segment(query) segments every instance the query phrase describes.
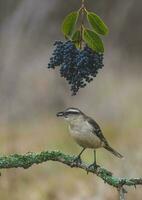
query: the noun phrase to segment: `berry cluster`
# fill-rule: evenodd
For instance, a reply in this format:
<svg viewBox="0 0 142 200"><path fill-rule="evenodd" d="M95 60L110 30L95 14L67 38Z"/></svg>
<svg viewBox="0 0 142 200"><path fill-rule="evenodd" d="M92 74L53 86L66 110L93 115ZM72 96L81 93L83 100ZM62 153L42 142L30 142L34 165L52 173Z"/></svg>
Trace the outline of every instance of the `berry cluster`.
<svg viewBox="0 0 142 200"><path fill-rule="evenodd" d="M97 53L95 52L87 46L86 46L82 49L78 49L73 42L69 41L67 41L64 43L60 41L58 41L54 44L56 47L53 53L53 57L50 58L50 63L49 61L48 67L53 69L57 66L60 66L60 71L61 77L67 78L66 79L71 86L72 95L76 95L79 89L85 87L87 83L91 82L94 76L95 78L97 74L99 69L100 69L104 66L103 63L103 54L101 53Z"/></svg>

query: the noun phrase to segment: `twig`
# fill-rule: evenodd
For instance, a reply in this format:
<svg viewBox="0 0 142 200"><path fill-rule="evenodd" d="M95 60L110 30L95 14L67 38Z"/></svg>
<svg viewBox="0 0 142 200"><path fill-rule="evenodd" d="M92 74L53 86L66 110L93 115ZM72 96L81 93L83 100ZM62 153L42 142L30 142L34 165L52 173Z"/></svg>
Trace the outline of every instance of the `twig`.
<svg viewBox="0 0 142 200"><path fill-rule="evenodd" d="M142 178L119 178L115 176L113 176L112 172L109 171L105 169L100 166L96 166L96 168L95 169L91 168L92 169L88 168L88 165L83 162L79 163L74 163L74 160L75 156L66 155L58 151L42 151L44 152L36 153L29 153L21 155L17 154L10 155L6 156L0 156L0 169L13 168L22 168L26 169L30 167L34 164L39 164L48 161L56 161L67 165L71 167L81 168L87 172L93 173L97 175L99 177L106 183L114 187L122 193L121 196L123 195L124 191L124 186L131 186L142 185ZM120 197L123 199L125 198Z"/></svg>
<svg viewBox="0 0 142 200"><path fill-rule="evenodd" d="M83 37L83 33L84 19L84 13L85 5L85 1L83 0L81 2L81 9L80 7L81 15L81 19L80 32L81 37L80 40L80 49L82 49Z"/></svg>
<svg viewBox="0 0 142 200"><path fill-rule="evenodd" d="M119 194L119 200L125 200L125 196L126 192L124 188L122 187L121 186L118 190Z"/></svg>

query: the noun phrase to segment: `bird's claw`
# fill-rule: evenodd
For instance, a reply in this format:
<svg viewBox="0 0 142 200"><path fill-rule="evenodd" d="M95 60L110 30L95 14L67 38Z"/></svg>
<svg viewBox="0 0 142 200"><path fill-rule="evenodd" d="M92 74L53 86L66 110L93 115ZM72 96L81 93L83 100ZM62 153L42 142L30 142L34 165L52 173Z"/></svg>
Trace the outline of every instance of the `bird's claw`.
<svg viewBox="0 0 142 200"><path fill-rule="evenodd" d="M94 163L88 166L87 169L87 174L88 174L90 170L96 170L98 166L95 161Z"/></svg>
<svg viewBox="0 0 142 200"><path fill-rule="evenodd" d="M82 157L78 156L74 159L74 163L79 164L81 164L82 163L81 158Z"/></svg>
<svg viewBox="0 0 142 200"><path fill-rule="evenodd" d="M72 167L80 165L82 163L81 158L80 156L76 156L78 157L74 158L73 163L71 165Z"/></svg>

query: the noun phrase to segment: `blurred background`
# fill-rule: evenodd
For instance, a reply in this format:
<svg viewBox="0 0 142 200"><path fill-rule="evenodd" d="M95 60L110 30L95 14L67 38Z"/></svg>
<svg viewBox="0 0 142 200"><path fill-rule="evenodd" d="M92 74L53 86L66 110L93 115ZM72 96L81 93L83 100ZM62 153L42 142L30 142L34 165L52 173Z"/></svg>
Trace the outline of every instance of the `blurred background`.
<svg viewBox="0 0 142 200"><path fill-rule="evenodd" d="M142 173L141 169L142 161L141 156L142 148L141 144L142 138L142 91L141 87L142 83L142 58L141 54L142 50L142 26L141 22L142 14L141 10L142 6L142 0L127 0L123 1L117 0L87 0L87 7L101 16L106 22L110 29L110 33L108 37L104 39L105 47L105 66L91 84L84 89L80 90L79 94L73 97L70 96L69 88L64 79L60 78L58 70L49 71L46 67L53 49L53 42L56 40L64 40L60 28L61 23L65 15L70 11L78 9L80 5L80 1L72 0L68 1L64 0L0 0L0 155L6 155L12 153L24 153L33 151L54 150L60 150L67 154L78 154L80 149L69 136L66 124L63 121L56 118L56 113L71 105L79 108L92 117L99 123L106 137L111 142L112 146L125 156L125 160L120 160L104 150L98 150L97 155L98 163L109 170L113 171L115 175L122 177L141 177ZM108 200L117 199L117 191L92 174L87 175L84 171L77 169L72 169L58 163L49 162L38 166L34 166L27 170L17 169L2 170L2 175L0 178L0 199L23 200L27 198L31 200ZM128 200L139 200L142 196L142 192L141 187L137 187L137 191L133 187L128 189L129 192L127 196ZM87 150L83 157L84 161L91 163L93 159L93 151Z"/></svg>

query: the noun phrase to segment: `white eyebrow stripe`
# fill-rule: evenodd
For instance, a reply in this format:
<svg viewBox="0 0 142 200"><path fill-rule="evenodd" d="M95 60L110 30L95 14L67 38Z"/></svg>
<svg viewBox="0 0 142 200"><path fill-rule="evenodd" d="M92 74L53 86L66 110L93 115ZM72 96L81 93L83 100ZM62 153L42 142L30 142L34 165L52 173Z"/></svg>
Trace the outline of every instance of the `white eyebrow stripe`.
<svg viewBox="0 0 142 200"><path fill-rule="evenodd" d="M65 112L73 112L80 113L80 111L76 109L69 109Z"/></svg>

